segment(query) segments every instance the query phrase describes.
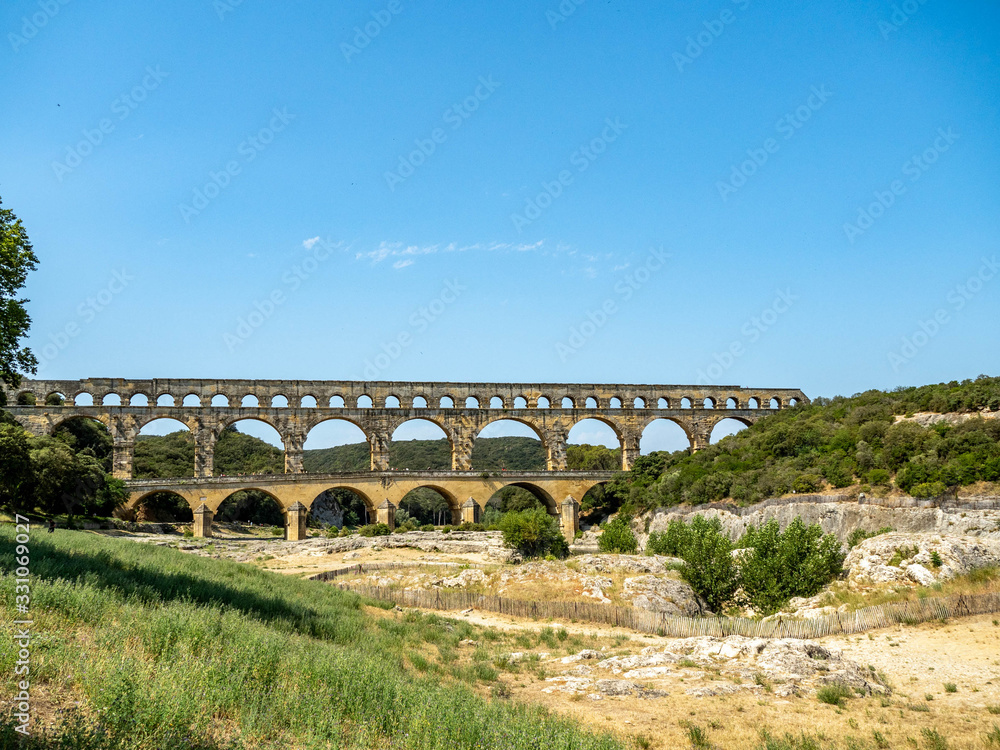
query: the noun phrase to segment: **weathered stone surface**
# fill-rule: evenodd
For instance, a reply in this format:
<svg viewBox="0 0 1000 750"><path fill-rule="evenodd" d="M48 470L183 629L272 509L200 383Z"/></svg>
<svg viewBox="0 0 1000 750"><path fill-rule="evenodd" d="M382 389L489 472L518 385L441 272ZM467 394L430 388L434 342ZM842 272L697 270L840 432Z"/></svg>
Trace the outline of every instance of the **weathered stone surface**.
<svg viewBox="0 0 1000 750"><path fill-rule="evenodd" d="M691 616L710 614L706 603L697 597L690 585L682 581L670 580L650 575L627 578L623 586L623 597L631 600L633 607L674 615Z"/></svg>
<svg viewBox="0 0 1000 750"><path fill-rule="evenodd" d="M972 535L1000 540L1000 510L965 508L959 506L946 508L930 507L890 507L872 504L860 504L852 499L827 498L818 495L807 502L767 502L748 507L723 509L714 507L656 512L650 522L650 532L663 532L672 519L690 520L693 515L719 519L726 534L734 541L739 539L750 525L759 526L775 519L783 528L799 517L808 525L818 523L825 533L832 533L843 543L856 528L872 531L887 527L906 533L931 533L961 535ZM640 536L641 545L644 549L647 534ZM980 501L970 498L970 506Z"/></svg>
<svg viewBox="0 0 1000 750"><path fill-rule="evenodd" d="M897 533L879 535L863 541L850 551L845 561L849 583L853 586L865 586L883 583L915 583L921 585L930 585L937 581L968 573L976 569L1000 564L1000 540L984 537L946 535L930 533ZM940 567L933 566L934 552L941 561Z"/></svg>
<svg viewBox="0 0 1000 750"><path fill-rule="evenodd" d="M683 562L678 558L658 556L608 554L586 554L573 557L573 562L586 572L611 573L615 572L634 573L643 573L657 575L664 575L669 571L670 567L679 565Z"/></svg>

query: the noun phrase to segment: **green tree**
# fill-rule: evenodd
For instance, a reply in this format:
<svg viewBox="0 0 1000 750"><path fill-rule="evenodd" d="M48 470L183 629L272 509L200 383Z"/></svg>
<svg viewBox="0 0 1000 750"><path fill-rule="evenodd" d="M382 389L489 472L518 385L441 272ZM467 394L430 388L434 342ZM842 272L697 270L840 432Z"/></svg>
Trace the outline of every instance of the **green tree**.
<svg viewBox="0 0 1000 750"><path fill-rule="evenodd" d="M635 554L638 546L636 538L630 526L631 517L626 515L619 515L605 525L598 540L599 548L605 552L624 554Z"/></svg>
<svg viewBox="0 0 1000 750"><path fill-rule="evenodd" d="M749 527L739 542L739 546L750 550L741 556L739 566L743 594L749 604L759 612L770 614L785 605L791 597L812 597L842 572L843 555L839 541L832 534L824 535L818 523L808 526L799 518L795 518L781 533L777 521L773 520L759 528Z"/></svg>
<svg viewBox="0 0 1000 750"><path fill-rule="evenodd" d="M22 373L35 373L37 366L37 359L28 348L21 345L21 339L26 335L30 325L30 318L24 306L28 300L16 298L24 284L28 273L36 267L37 259L21 222L11 210L3 209L0 199L0 381L12 387L18 387Z"/></svg>
<svg viewBox="0 0 1000 750"><path fill-rule="evenodd" d="M568 545L563 537L557 520L540 507L529 510L506 513L499 523L505 546L519 551L526 557L536 557L551 553L558 557L565 557L568 553Z"/></svg>
<svg viewBox="0 0 1000 750"><path fill-rule="evenodd" d="M721 523L718 518L707 520L699 515L692 518L681 553L684 563L680 570L682 577L713 611L720 611L732 602L739 585L738 573L731 555L733 544L722 530Z"/></svg>
<svg viewBox="0 0 1000 750"><path fill-rule="evenodd" d="M30 449L26 433L6 412L0 411L0 505L17 510L26 510L33 495L34 476L32 470Z"/></svg>

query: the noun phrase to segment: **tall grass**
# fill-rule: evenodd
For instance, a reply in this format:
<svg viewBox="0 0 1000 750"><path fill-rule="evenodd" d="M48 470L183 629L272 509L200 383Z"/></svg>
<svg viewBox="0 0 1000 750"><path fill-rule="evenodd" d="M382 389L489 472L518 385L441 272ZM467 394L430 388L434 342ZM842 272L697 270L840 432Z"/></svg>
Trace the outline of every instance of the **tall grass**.
<svg viewBox="0 0 1000 750"><path fill-rule="evenodd" d="M475 631L470 626L433 616L375 617L365 613L357 596L320 583L289 578L236 563L199 558L171 550L77 532L61 531L32 539L33 686L42 686L66 708L81 700L82 710L67 712L48 734L38 729L25 747L108 748L511 748L609 749L621 747L615 737L593 735L538 708L478 697L473 684L497 679L493 670L452 670L458 679L419 675L407 669L403 658L417 646L434 646L443 655ZM13 533L5 526L0 529L0 563L4 572L12 569ZM11 675L16 655L10 638L0 644L0 672ZM9 718L0 719L0 746L13 746L17 738ZM13 577L0 576L0 600L13 602Z"/></svg>

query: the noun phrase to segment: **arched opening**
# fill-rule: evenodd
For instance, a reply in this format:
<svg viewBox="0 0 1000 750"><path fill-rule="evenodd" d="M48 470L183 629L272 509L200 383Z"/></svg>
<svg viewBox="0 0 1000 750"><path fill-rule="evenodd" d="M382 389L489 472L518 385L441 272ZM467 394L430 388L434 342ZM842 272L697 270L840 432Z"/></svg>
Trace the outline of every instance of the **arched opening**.
<svg viewBox="0 0 1000 750"><path fill-rule="evenodd" d="M620 438L612 426L599 419L587 418L579 421L570 430L567 440L567 467L572 470L620 470L622 466Z"/></svg>
<svg viewBox="0 0 1000 750"><path fill-rule="evenodd" d="M795 407L799 405L800 403L799 399L792 397L789 401L789 406L794 408Z"/></svg>
<svg viewBox="0 0 1000 750"><path fill-rule="evenodd" d="M622 402L620 398L616 397L612 397L609 402L609 408L617 409L622 407Z"/></svg>
<svg viewBox="0 0 1000 750"><path fill-rule="evenodd" d="M437 526L461 523L460 504L456 498L441 488L434 486L422 486L409 491L400 501L396 513L396 525L417 528L424 525L433 525Z"/></svg>
<svg viewBox="0 0 1000 750"><path fill-rule="evenodd" d="M45 401L45 406L63 406L66 402L66 396L60 392L54 392L47 395Z"/></svg>
<svg viewBox="0 0 1000 750"><path fill-rule="evenodd" d="M636 397L633 402L633 408L642 409L646 407L646 404L644 399L640 397Z"/></svg>
<svg viewBox="0 0 1000 750"><path fill-rule="evenodd" d="M64 443L85 462L90 461L96 461L103 472L108 473L112 472L113 439L106 425L98 420L86 417L71 417L57 424L52 432L53 438Z"/></svg>
<svg viewBox="0 0 1000 750"><path fill-rule="evenodd" d="M168 491L151 493L141 498L133 508L138 522L164 523L189 523L193 521L193 512L188 502L181 496L176 493Z"/></svg>
<svg viewBox="0 0 1000 750"><path fill-rule="evenodd" d="M314 395L306 395L301 398L300 403L301 408L317 408L317 401Z"/></svg>
<svg viewBox="0 0 1000 750"><path fill-rule="evenodd" d="M592 524L601 522L620 507L620 499L606 493L606 482L599 482L589 489L580 500L580 519L582 523Z"/></svg>
<svg viewBox="0 0 1000 750"><path fill-rule="evenodd" d="M517 396L514 400L514 409L524 409L528 407L526 399L522 396Z"/></svg>
<svg viewBox="0 0 1000 750"><path fill-rule="evenodd" d="M175 406L175 400L173 396L169 394L161 394L156 401L157 406L171 407Z"/></svg>
<svg viewBox="0 0 1000 750"><path fill-rule="evenodd" d="M691 399L687 397L683 397L681 400L681 409L688 409L692 408L692 403Z"/></svg>
<svg viewBox="0 0 1000 750"><path fill-rule="evenodd" d="M494 396L490 399L489 408L494 409L504 409L504 403L503 399L499 396Z"/></svg>
<svg viewBox="0 0 1000 750"><path fill-rule="evenodd" d="M239 475L275 474L284 473L284 452L281 437L275 428L262 420L249 418L235 421L224 428L216 443L214 451L214 474L230 476Z"/></svg>
<svg viewBox="0 0 1000 750"><path fill-rule="evenodd" d="M258 399L255 395L251 394L247 394L242 398L241 403L241 407L246 408L259 408L260 404Z"/></svg>
<svg viewBox="0 0 1000 750"><path fill-rule="evenodd" d="M452 446L447 434L441 426L430 420L424 419L412 419L404 422L397 427L392 434L389 449L389 468L397 470L446 470L452 467Z"/></svg>
<svg viewBox="0 0 1000 750"><path fill-rule="evenodd" d="M546 449L539 434L528 424L515 419L500 419L487 424L476 436L471 456L471 465L474 470L505 471L527 471L544 470L546 466Z"/></svg>
<svg viewBox="0 0 1000 750"><path fill-rule="evenodd" d="M427 401L425 397L421 396L416 396L413 400L412 408L427 408Z"/></svg>
<svg viewBox="0 0 1000 750"><path fill-rule="evenodd" d="M149 400L146 394L140 393L136 393L130 398L129 405L135 407L149 407Z"/></svg>
<svg viewBox="0 0 1000 750"><path fill-rule="evenodd" d="M544 396L539 396L537 403L537 408L542 409L546 409L550 408L550 400Z"/></svg>
<svg viewBox="0 0 1000 750"><path fill-rule="evenodd" d="M474 409L479 409L479 400L474 396L468 396L465 401L465 408Z"/></svg>
<svg viewBox="0 0 1000 750"><path fill-rule="evenodd" d="M400 408L400 402L398 396L391 395L386 398L385 403L385 408Z"/></svg>
<svg viewBox="0 0 1000 750"><path fill-rule="evenodd" d="M752 396L748 401L747 408L752 409L756 409L760 408L758 399Z"/></svg>
<svg viewBox="0 0 1000 750"><path fill-rule="evenodd" d="M598 408L598 404L597 400L593 397L588 397L585 402L585 408L590 409L594 409Z"/></svg>
<svg viewBox="0 0 1000 750"><path fill-rule="evenodd" d="M79 406L93 406L94 402L92 394L85 392L81 392L75 396L74 405Z"/></svg>
<svg viewBox="0 0 1000 750"><path fill-rule="evenodd" d="M558 505L555 499L540 487L528 482L517 482L506 486L508 487L515 488L528 492L548 511L550 515L559 516Z"/></svg>
<svg viewBox="0 0 1000 750"><path fill-rule="evenodd" d="M716 405L715 399L711 397L706 397L703 401L702 408L709 409L714 409Z"/></svg>
<svg viewBox="0 0 1000 750"><path fill-rule="evenodd" d="M373 408L373 401L371 397L366 394L360 396L357 400L357 408Z"/></svg>
<svg viewBox="0 0 1000 750"><path fill-rule="evenodd" d="M346 404L344 397L341 395L334 395L329 398L328 406L332 408L345 408Z"/></svg>
<svg viewBox="0 0 1000 750"><path fill-rule="evenodd" d="M547 504L545 500L536 492L518 485L508 485L496 491L490 498L482 514L481 521L487 528L496 527L504 514L511 512L520 512L537 508L543 508L552 514L552 509ZM532 489L537 490L532 484Z"/></svg>
<svg viewBox="0 0 1000 750"><path fill-rule="evenodd" d="M662 409L666 409L670 408L669 401L667 398L660 397L657 402L657 408Z"/></svg>
<svg viewBox="0 0 1000 750"><path fill-rule="evenodd" d="M243 531L245 526L271 528L273 534L284 534L285 519L282 507L274 496L262 490L256 489L238 490L227 497L216 510L213 523L237 526L237 530Z"/></svg>
<svg viewBox="0 0 1000 750"><path fill-rule="evenodd" d="M200 397L195 394L188 394L183 398L182 405L184 406L201 407L201 401Z"/></svg>
<svg viewBox="0 0 1000 750"><path fill-rule="evenodd" d="M719 422L713 427L710 438L710 443L714 444L726 437L733 435L746 429L748 424L733 418L725 418Z"/></svg>
<svg viewBox="0 0 1000 750"><path fill-rule="evenodd" d="M776 397L772 397L769 402L769 408L773 410L780 409L781 407L781 401Z"/></svg>
<svg viewBox="0 0 1000 750"><path fill-rule="evenodd" d="M228 398L224 395L220 394L215 394L212 398L210 403L212 407L229 407L229 402Z"/></svg>
<svg viewBox="0 0 1000 750"><path fill-rule="evenodd" d="M151 478L194 477L195 451L194 439L188 427L180 421L166 418L159 418L146 423L140 430L135 442L134 453L133 473L136 479Z"/></svg>
<svg viewBox="0 0 1000 750"><path fill-rule="evenodd" d="M289 405L287 396L278 394L274 396L271 400L271 408L288 408Z"/></svg>
<svg viewBox="0 0 1000 750"><path fill-rule="evenodd" d="M353 488L335 487L326 490L316 497L310 508L310 519L314 525L321 527L331 527L352 529L374 522L377 516L372 500Z"/></svg>
<svg viewBox="0 0 1000 750"><path fill-rule="evenodd" d="M737 399L733 397L729 397L726 401L726 409L739 409L739 403Z"/></svg>
<svg viewBox="0 0 1000 750"><path fill-rule="evenodd" d="M104 396L102 400L102 405L111 406L121 406L121 398L119 394L115 393L109 393Z"/></svg>
<svg viewBox="0 0 1000 750"><path fill-rule="evenodd" d="M36 397L33 393L25 391L18 394L16 400L16 405L21 406L36 406Z"/></svg>
<svg viewBox="0 0 1000 750"><path fill-rule="evenodd" d="M442 396L439 402L439 408L454 408L454 400L449 396Z"/></svg>
<svg viewBox="0 0 1000 750"><path fill-rule="evenodd" d="M570 397L566 396L561 399L561 408L566 409L571 409L575 408L574 400Z"/></svg>
<svg viewBox="0 0 1000 750"><path fill-rule="evenodd" d="M691 441L681 426L675 421L664 418L657 418L652 421L644 428L640 441L640 455L647 455L654 452L672 452L680 450L688 450L691 446Z"/></svg>
<svg viewBox="0 0 1000 750"><path fill-rule="evenodd" d="M331 473L365 471L370 469L370 447L365 433L359 426L348 420L341 418L333 418L318 423L308 432L304 445L303 468L306 473Z"/></svg>

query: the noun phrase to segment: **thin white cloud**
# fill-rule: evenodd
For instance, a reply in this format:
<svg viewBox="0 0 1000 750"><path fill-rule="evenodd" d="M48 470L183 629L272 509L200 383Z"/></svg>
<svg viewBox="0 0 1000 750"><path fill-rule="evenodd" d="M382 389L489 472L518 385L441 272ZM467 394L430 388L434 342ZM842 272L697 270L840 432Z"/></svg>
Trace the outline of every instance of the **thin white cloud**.
<svg viewBox="0 0 1000 750"><path fill-rule="evenodd" d="M413 263L417 257L442 253L457 253L474 251L493 252L527 252L540 250L545 242L541 240L532 244L506 242L476 243L463 245L458 243L424 245L408 245L404 243L383 241L373 250L355 252L355 260L368 260L375 264L394 258L410 261L402 265L398 260L393 263L393 268L401 268Z"/></svg>
<svg viewBox="0 0 1000 750"><path fill-rule="evenodd" d="M307 250L311 250L314 245L321 239L317 236L312 238L304 240L302 243L303 247Z"/></svg>
<svg viewBox="0 0 1000 750"><path fill-rule="evenodd" d="M393 269L401 269L413 264L415 262L412 258L408 259L399 260L393 263Z"/></svg>

